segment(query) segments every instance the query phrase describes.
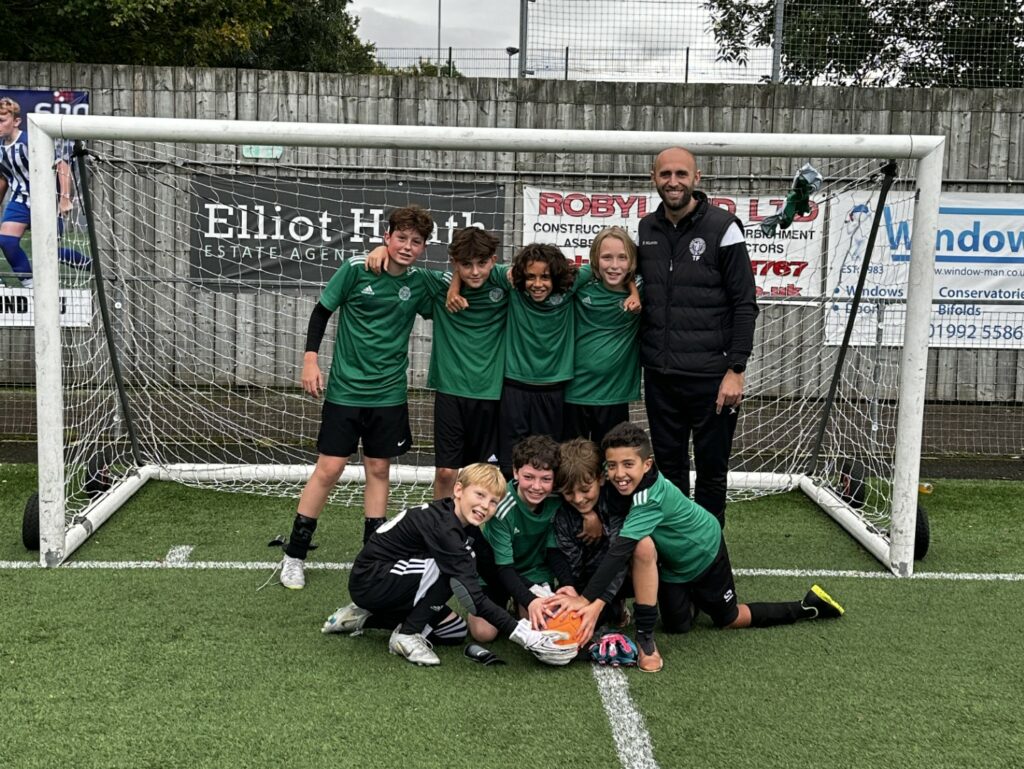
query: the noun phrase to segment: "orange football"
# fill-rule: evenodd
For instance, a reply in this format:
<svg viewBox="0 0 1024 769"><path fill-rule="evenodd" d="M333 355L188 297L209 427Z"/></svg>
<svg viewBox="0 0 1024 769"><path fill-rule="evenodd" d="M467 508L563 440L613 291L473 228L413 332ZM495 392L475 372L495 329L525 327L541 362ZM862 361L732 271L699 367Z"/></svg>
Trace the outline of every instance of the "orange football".
<svg viewBox="0 0 1024 769"><path fill-rule="evenodd" d="M546 630L552 630L566 633L568 638L555 641L556 645L570 645L575 643L575 638L581 626L581 619L579 615L574 612L564 612L561 614L547 620Z"/></svg>

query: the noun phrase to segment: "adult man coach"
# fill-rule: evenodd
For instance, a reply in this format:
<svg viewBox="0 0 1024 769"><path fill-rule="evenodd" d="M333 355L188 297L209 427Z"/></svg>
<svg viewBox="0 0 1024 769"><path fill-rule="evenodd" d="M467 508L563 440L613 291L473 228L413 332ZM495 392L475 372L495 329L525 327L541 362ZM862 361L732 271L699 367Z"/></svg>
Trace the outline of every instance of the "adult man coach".
<svg viewBox="0 0 1024 769"><path fill-rule="evenodd" d="M724 524L728 463L744 387L746 363L752 349L755 320L758 313L753 276L741 221L725 210L710 204L706 195L696 190L701 176L692 153L679 147L663 150L654 160L651 178L663 203L640 221L638 264L646 289L640 332L640 356L644 368L646 406L656 461L663 475L689 496L689 442L692 434L696 481L693 499Z"/></svg>

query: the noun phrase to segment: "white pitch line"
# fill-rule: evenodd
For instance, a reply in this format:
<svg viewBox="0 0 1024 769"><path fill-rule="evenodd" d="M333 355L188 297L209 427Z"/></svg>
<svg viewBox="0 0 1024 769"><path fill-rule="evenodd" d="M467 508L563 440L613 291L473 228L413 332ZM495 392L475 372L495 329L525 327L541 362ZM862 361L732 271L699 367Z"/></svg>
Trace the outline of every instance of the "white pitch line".
<svg viewBox="0 0 1024 769"><path fill-rule="evenodd" d="M654 758L652 744L642 716L629 696L628 681L622 670L595 664L592 670L611 729L618 756L623 769L658 769L658 765Z"/></svg>
<svg viewBox="0 0 1024 769"><path fill-rule="evenodd" d="M58 568L96 570L224 570L256 571L263 570L271 570L281 565L279 560L266 562L252 561L188 561L177 563L164 560L144 561L76 561L72 560L64 563ZM326 563L306 563L305 569L310 570L343 571L352 569L352 562ZM0 570L10 570L41 568L37 561L0 561Z"/></svg>
<svg viewBox="0 0 1024 769"><path fill-rule="evenodd" d="M190 545L173 546L163 560L167 563L174 565L182 565L188 562L194 547Z"/></svg>
<svg viewBox="0 0 1024 769"><path fill-rule="evenodd" d="M936 581L1024 582L1024 573L942 572L915 572L911 577L899 578L887 571L844 570L826 569L768 569L734 568L734 574L738 576L756 576L813 578L826 577L858 579L900 579ZM137 561L68 561L59 568L111 570L139 569L144 570L237 570L246 571L272 569L280 565L280 561L194 561L170 559L176 548L172 548L165 560ZM305 568L309 570L342 571L351 570L352 562L329 562L307 561ZM41 568L38 561L0 561L0 570L16 570Z"/></svg>
<svg viewBox="0 0 1024 769"><path fill-rule="evenodd" d="M863 579L903 579L933 581L982 581L986 582L1005 581L1013 582L1024 581L1024 573L989 573L967 572L916 572L909 577L900 578L887 571L870 571L811 569L747 569L739 568L732 571L739 576L768 576L791 577L829 577Z"/></svg>

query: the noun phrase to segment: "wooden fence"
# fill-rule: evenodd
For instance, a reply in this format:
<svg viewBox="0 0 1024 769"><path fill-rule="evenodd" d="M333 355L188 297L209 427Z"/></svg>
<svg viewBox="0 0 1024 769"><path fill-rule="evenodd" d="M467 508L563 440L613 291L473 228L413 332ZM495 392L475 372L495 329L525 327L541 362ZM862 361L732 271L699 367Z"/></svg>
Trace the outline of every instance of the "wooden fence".
<svg viewBox="0 0 1024 769"><path fill-rule="evenodd" d="M766 85L709 85L571 82L547 80L455 79L339 75L284 72L2 62L0 84L7 87L84 89L90 92L90 111L95 114L279 121L624 130L901 134L944 134L947 138L943 188L953 191L1020 192L1024 189L1024 89L1006 90L820 88ZM196 297L183 290L159 300L129 322L146 342L137 355L179 357L178 346L200 341L160 334L156 325L171 327L178 313L198 316L199 337L209 341L210 358L237 355L237 360L210 368L234 373L236 384L266 385L252 374L251 356L270 347L268 371L278 383L297 374L297 354L311 297ZM929 400L968 403L1024 402L1024 353L1013 350L932 349L930 357ZM512 153L435 154L426 159L440 169L475 168L483 178L515 185L581 171L643 186L650 158L630 155L568 159L554 151L532 157L533 176L526 180L514 171ZM160 272L172 275L189 262L186 254L167 245L188 240L152 224L130 224L134 192L125 185L118 195L101 195L99 203L116 228L137 230L129 235ZM712 158L701 161L710 184L730 178L735 184L754 176L784 181L793 175L791 159ZM30 330L0 330L0 384L32 386L33 373ZM813 320L794 315L786 337L789 344L820 344L820 331ZM270 330L244 320L276 315L280 303L297 309L294 327ZM371 151L335 151L339 166L370 168L381 158ZM180 211L182 189L169 188L154 193ZM521 210L511 210L505 246L514 246ZM800 381L821 383L822 373L818 364L809 367ZM425 371L426 338L419 339L413 353ZM317 160L300 153L290 159L299 165ZM424 163L424 153L410 153L410 165ZM275 308L258 307L259 301L273 301ZM766 318L783 311L769 307Z"/></svg>

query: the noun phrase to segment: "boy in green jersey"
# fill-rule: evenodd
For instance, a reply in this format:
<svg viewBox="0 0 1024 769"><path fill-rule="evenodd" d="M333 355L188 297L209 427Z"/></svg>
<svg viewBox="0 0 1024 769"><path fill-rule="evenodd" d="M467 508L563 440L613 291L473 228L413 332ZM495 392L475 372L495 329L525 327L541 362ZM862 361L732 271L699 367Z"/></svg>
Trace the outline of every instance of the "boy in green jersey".
<svg viewBox="0 0 1024 769"><path fill-rule="evenodd" d="M477 549L478 569L488 583L485 592L497 605L506 605L510 597L516 601L521 616L528 616L533 628L544 628L543 599L551 595L551 575L546 562L548 536L552 518L560 504L560 499L552 494L558 465L559 445L547 435L536 435L520 441L513 449L514 478L494 517L482 529L483 538L490 547ZM470 615L469 626L473 637L482 642L493 640L498 631L482 618Z"/></svg>
<svg viewBox="0 0 1024 769"><path fill-rule="evenodd" d="M411 265L422 255L435 227L429 214L417 205L394 210L389 219L388 232L384 238L389 257L388 268L378 276L364 269L364 258L352 258L341 265L325 287L309 321L302 374L302 388L312 396L325 398L317 444L319 454L316 466L299 499L297 513L281 566L281 583L292 590L304 587L304 562L318 520L331 490L340 478L349 458L362 440L365 476L364 507L365 511L364 540L384 521L389 491L390 458L408 452L411 442L407 400L408 339L415 319L431 289L426 277ZM318 362L318 352L328 321L336 310L339 314L334 350L326 391Z"/></svg>
<svg viewBox="0 0 1024 769"><path fill-rule="evenodd" d="M547 435L557 440L561 438L565 384L572 378L574 349L572 291L577 278L576 270L555 245L533 243L525 246L513 258L510 274L514 289L509 306L509 318L507 326L505 377L501 397L499 424L499 465L508 478L513 470L512 449L517 442L531 435Z"/></svg>
<svg viewBox="0 0 1024 769"><path fill-rule="evenodd" d="M582 645L593 632L596 621L605 604L601 597L642 540L649 537L656 547L656 564L633 562L636 628L639 651L638 666L645 672L658 672L664 664L654 642L654 627L660 606L665 631L680 634L690 630L696 609L706 612L718 628L768 627L807 619L838 618L845 610L819 586L815 584L801 601L742 604L737 599L733 575L720 524L708 511L693 502L662 476L655 467L649 437L640 427L625 421L608 432L603 442L607 478L615 492L609 504L628 510L622 529L612 542L606 557L579 597L555 596L547 601L546 610L578 611L583 620L577 639Z"/></svg>
<svg viewBox="0 0 1024 769"><path fill-rule="evenodd" d="M573 292L593 278L589 264L577 270L555 245L533 243L525 246L514 256L509 274L514 288L509 303L509 316L506 328L506 354L505 377L501 398L499 424L499 464L508 478L512 469L511 453L513 445L528 435L548 435L560 440L564 430L564 399L566 384L573 378L575 342ZM630 295L640 306L635 281L629 280L627 284Z"/></svg>
<svg viewBox="0 0 1024 769"><path fill-rule="evenodd" d="M450 497L460 467L477 462L497 463L498 408L505 364L505 329L510 289L507 266L496 265L499 241L495 236L477 227L468 227L454 232L449 251L453 271L446 273L425 269L421 270L436 286L427 315L433 319L432 344L427 385L436 391L434 405L435 499ZM387 265L387 249L379 247L367 256L367 268L377 272Z"/></svg>
<svg viewBox="0 0 1024 769"><path fill-rule="evenodd" d="M444 306L446 297L439 292L434 300L432 345L427 385L436 390L434 405L435 472L434 498L450 497L459 468L475 462L497 462L498 411L505 364L505 330L510 288L506 267L495 264L499 240L491 234L474 226L454 232L449 250L453 271L444 275L446 291L455 275L459 278L462 310L449 313Z"/></svg>

